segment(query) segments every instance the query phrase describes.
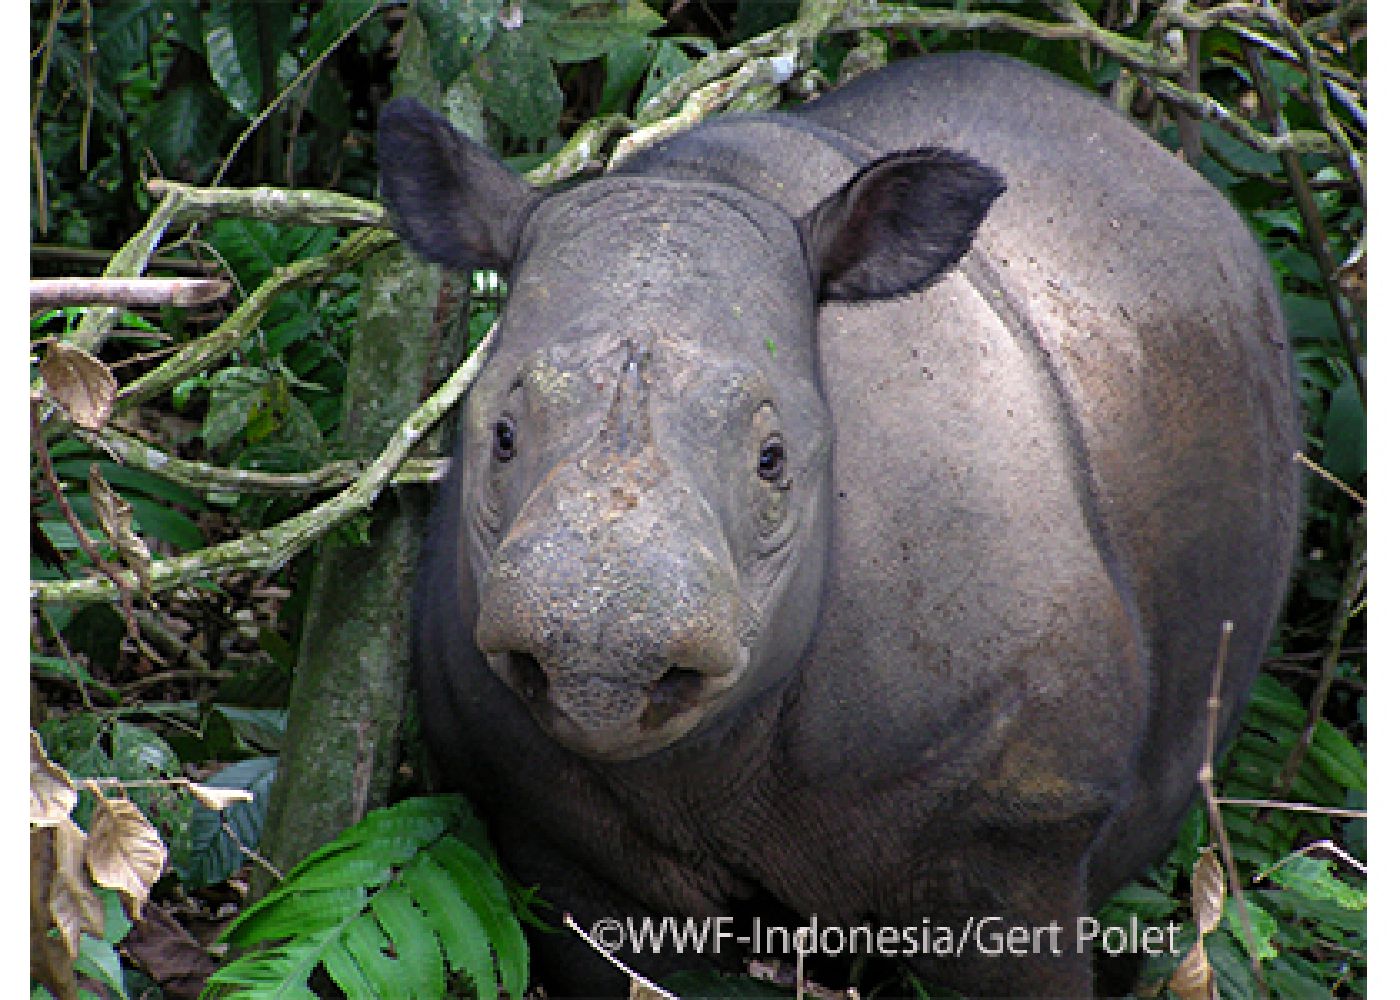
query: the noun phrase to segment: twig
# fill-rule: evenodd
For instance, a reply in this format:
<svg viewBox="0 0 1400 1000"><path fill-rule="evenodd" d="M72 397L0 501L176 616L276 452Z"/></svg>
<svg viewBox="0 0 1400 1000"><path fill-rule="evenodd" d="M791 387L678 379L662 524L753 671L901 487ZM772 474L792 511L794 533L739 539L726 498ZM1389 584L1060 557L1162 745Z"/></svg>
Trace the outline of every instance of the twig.
<svg viewBox="0 0 1400 1000"><path fill-rule="evenodd" d="M300 84L319 69L324 61L333 53L363 24L380 10L380 3L372 4L314 59L264 108L255 117L238 137L211 180L211 187L217 187L243 144Z"/></svg>
<svg viewBox="0 0 1400 1000"><path fill-rule="evenodd" d="M331 498L291 518L238 539L192 553L151 562L151 593L159 592L219 573L249 569L264 571L277 569L346 519L369 509L417 442L465 392L475 380L496 336L494 326L478 347L447 381L403 421L384 449L355 481ZM117 591L113 582L104 578L75 581L31 581L30 594L33 601L82 603L112 599Z"/></svg>
<svg viewBox="0 0 1400 1000"><path fill-rule="evenodd" d="M1326 228L1309 185L1309 178L1297 151L1287 150L1280 155L1294 200L1298 207L1310 250L1318 265L1322 283L1346 351L1348 365L1352 372L1363 406L1366 398L1366 380L1360 357L1359 336L1350 304L1342 294L1337 278L1337 263L1328 244ZM1245 54L1264 116L1272 123L1276 135L1285 135L1288 130L1288 124L1266 74L1258 49L1250 45L1244 45Z"/></svg>
<svg viewBox="0 0 1400 1000"><path fill-rule="evenodd" d="M1222 805L1244 806L1265 809L1319 814L1351 819L1364 819L1367 815L1366 810L1349 809L1337 807L1326 807L1303 803L1289 802L1266 799L1219 797L1215 801Z"/></svg>
<svg viewBox="0 0 1400 1000"><path fill-rule="evenodd" d="M675 995L664 989L632 969L595 941L579 926L570 913L564 912L562 921L564 926L575 932L579 937L601 956L636 983L651 991L655 996L668 1000L680 1000Z"/></svg>
<svg viewBox="0 0 1400 1000"><path fill-rule="evenodd" d="M1353 500L1364 509L1366 505L1366 499L1345 482L1302 452L1298 451L1293 454L1293 460L1348 495Z"/></svg>
<svg viewBox="0 0 1400 1000"><path fill-rule="evenodd" d="M139 608L135 613L136 620L142 631L150 637L152 645L159 647L164 654L177 662L188 664L189 669L184 671L165 671L142 678L124 688L142 687L157 682L156 678L175 679L172 675L181 674L198 678L212 676L210 666L203 656L174 634L161 622L155 613Z"/></svg>
<svg viewBox="0 0 1400 1000"><path fill-rule="evenodd" d="M253 494L306 494L341 488L350 483L363 471L363 463L353 460L335 461L306 472L279 473L224 467L175 457L109 424L97 433L75 428L74 434L85 443L108 454L125 465L153 473L181 486L203 492L233 492ZM449 462L441 459L410 459L394 474L393 485L422 484L440 481Z"/></svg>
<svg viewBox="0 0 1400 1000"><path fill-rule="evenodd" d="M1366 565L1366 516L1364 512L1358 515L1353 525L1352 547L1339 598L1334 608L1327 639L1327 654L1322 663L1320 677L1312 693L1304 727L1283 765L1271 793L1274 798L1286 797L1290 792L1320 722L1341 657L1343 639L1356 602L1364 585Z"/></svg>
<svg viewBox="0 0 1400 1000"><path fill-rule="evenodd" d="M1220 809L1220 800L1215 796L1213 762L1217 736L1219 715L1222 708L1221 690L1229 646L1234 626L1232 621L1223 621L1212 678L1211 691L1207 702L1206 735L1202 764L1198 773L1198 780L1206 806L1211 828L1220 847L1230 885L1230 892L1235 901L1254 975L1262 996L1269 995L1264 981L1258 951L1257 941L1242 893L1242 888L1228 835Z"/></svg>
<svg viewBox="0 0 1400 1000"><path fill-rule="evenodd" d="M1329 839L1315 842L1299 848L1278 861L1257 873L1254 877L1255 882L1261 881L1295 857L1303 856L1314 850L1324 850L1350 865L1363 875L1368 875L1367 866L1353 857L1333 841Z"/></svg>
<svg viewBox="0 0 1400 1000"><path fill-rule="evenodd" d="M31 400L31 442L34 456L38 463L40 474L58 506L61 514L71 530L79 547L97 571L103 575L103 581L114 588L120 603L129 638L143 651L147 648L140 634L135 620L132 593L138 587L133 573L131 583L122 578L120 571L103 557L70 504L57 478L43 432L38 398ZM153 659L160 661L159 655L153 655ZM97 582L93 581L63 581L68 582Z"/></svg>
<svg viewBox="0 0 1400 1000"><path fill-rule="evenodd" d="M398 242L393 232L382 229L367 229L354 232L333 250L322 256L300 260L276 269L245 301L210 334L187 345L160 366L123 387L117 398L116 408L119 412L145 401L183 380L206 370L234 349L250 334L265 312L283 292L324 280L352 267Z"/></svg>
<svg viewBox="0 0 1400 1000"><path fill-rule="evenodd" d="M55 279L31 279L29 283L30 310L76 305L108 305L128 307L193 306L215 301L227 295L231 287L229 282L217 279L157 278L117 279L113 278L59 278Z"/></svg>
<svg viewBox="0 0 1400 1000"><path fill-rule="evenodd" d="M225 670L211 670L206 667L202 669L172 670L161 671L117 686L115 690L125 695L130 695L150 687L169 682L192 680L220 681L238 676L237 671Z"/></svg>

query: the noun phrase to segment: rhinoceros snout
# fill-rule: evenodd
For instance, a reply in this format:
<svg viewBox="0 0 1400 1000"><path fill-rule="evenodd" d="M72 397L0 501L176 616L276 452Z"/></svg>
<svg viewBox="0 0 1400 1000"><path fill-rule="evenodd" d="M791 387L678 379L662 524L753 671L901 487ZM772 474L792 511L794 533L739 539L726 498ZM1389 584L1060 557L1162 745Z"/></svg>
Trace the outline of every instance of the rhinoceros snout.
<svg viewBox="0 0 1400 1000"><path fill-rule="evenodd" d="M527 652L514 651L504 654L504 679L536 716L551 723L551 728L575 729L579 735L597 741L633 724L641 734L655 733L680 716L701 707L715 688L728 685L715 683L715 675L673 664L653 680L639 684L598 675L564 676L556 685L535 656Z"/></svg>
<svg viewBox="0 0 1400 1000"><path fill-rule="evenodd" d="M744 675L749 657L740 609L745 606L734 569L722 557L693 542L682 545L679 539L600 557L583 533L557 529L516 535L502 546L484 580L476 639L494 673L517 694L543 729L561 743L582 755L605 759L630 759L662 748L689 732L711 714Z"/></svg>

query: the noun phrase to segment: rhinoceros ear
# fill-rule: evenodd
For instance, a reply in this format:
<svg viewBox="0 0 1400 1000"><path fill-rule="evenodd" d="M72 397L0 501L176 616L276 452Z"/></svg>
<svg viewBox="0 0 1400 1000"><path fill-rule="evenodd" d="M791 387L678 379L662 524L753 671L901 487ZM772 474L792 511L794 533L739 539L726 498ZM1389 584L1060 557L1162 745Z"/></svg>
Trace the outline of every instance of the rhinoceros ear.
<svg viewBox="0 0 1400 1000"><path fill-rule="evenodd" d="M447 120L411 98L397 98L381 111L377 141L382 193L395 229L414 251L426 260L464 270L479 268L507 270L515 257L523 224L541 195L505 166L491 152L454 129Z"/></svg>
<svg viewBox="0 0 1400 1000"><path fill-rule="evenodd" d="M820 300L880 299L920 290L951 268L968 250L974 232L1006 185L1000 174L963 153L931 147L893 153L866 166L834 194L812 209L800 222Z"/></svg>

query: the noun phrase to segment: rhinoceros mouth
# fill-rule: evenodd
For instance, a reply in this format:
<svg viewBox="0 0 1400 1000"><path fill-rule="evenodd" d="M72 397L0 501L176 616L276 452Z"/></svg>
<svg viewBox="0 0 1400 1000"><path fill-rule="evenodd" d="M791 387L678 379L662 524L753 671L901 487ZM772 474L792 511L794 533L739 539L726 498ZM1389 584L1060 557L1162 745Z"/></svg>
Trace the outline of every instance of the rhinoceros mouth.
<svg viewBox="0 0 1400 1000"><path fill-rule="evenodd" d="M533 654L513 651L487 656L493 671L517 694L541 728L553 739L579 755L602 760L627 760L644 756L678 741L710 716L744 671L740 669L716 675L673 663L653 679L641 683L586 675L554 680Z"/></svg>

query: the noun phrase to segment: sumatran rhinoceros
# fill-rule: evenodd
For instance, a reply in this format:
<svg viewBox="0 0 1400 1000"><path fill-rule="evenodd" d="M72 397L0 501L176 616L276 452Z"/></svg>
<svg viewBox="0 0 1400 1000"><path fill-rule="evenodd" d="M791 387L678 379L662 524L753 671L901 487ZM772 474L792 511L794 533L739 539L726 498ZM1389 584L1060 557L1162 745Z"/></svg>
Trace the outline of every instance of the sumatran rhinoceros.
<svg viewBox="0 0 1400 1000"><path fill-rule="evenodd" d="M638 153L606 176L541 194L420 104L391 102L379 126L383 194L400 234L421 257L455 268L495 268L509 280L498 340L466 402L455 456L424 551L413 619L423 729L435 759L486 816L508 869L585 928L610 917L635 934L645 917L721 917L688 944L626 941L618 956L644 975L705 966L716 942L742 954L752 915L791 928L875 928L928 979L976 995L1086 995L1092 990L1091 944L1076 939L1077 922L1166 849L1191 799L1205 751L1207 704L1223 621L1231 622L1219 731L1237 717L1286 590L1298 512L1291 360L1270 271L1230 206L1199 176L1092 95L1007 58L959 54L896 63L789 113L722 117ZM627 981L571 933L539 938L535 970L552 995L622 995Z"/></svg>

